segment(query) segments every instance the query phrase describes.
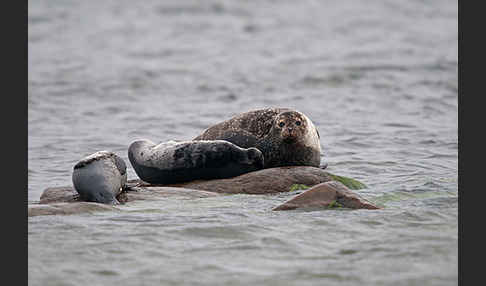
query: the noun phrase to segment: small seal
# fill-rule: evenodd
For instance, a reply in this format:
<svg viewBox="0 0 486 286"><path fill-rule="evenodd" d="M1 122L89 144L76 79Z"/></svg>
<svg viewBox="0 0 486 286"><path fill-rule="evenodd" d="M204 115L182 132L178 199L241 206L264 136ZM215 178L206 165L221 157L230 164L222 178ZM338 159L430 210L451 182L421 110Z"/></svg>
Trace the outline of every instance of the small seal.
<svg viewBox="0 0 486 286"><path fill-rule="evenodd" d="M133 141L128 148L128 157L136 173L143 181L153 184L172 184L186 182L201 179L213 179L228 178L236 176L263 168L263 155L257 148L241 148L229 142L221 140L207 141L184 141L180 142L172 141L165 142L157 145L151 141L142 139Z"/></svg>
<svg viewBox="0 0 486 286"><path fill-rule="evenodd" d="M235 116L230 119L212 126L205 130L201 135L197 136L194 140L225 140L233 143L243 148L257 147L263 153L265 161L265 168L285 166L310 166L319 167L320 163L320 137L317 129L309 118L301 112L286 108L268 108L246 112Z"/></svg>
<svg viewBox="0 0 486 286"><path fill-rule="evenodd" d="M107 151L99 151L84 158L74 166L72 176L73 186L80 196L80 200L109 204L119 204L116 196L121 192L127 181L126 165L124 161L114 153Z"/></svg>

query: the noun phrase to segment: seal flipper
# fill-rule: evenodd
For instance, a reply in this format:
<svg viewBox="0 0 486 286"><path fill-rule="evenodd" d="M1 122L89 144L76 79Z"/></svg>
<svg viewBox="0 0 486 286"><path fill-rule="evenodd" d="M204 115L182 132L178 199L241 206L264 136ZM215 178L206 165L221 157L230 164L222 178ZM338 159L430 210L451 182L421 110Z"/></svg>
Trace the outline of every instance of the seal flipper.
<svg viewBox="0 0 486 286"><path fill-rule="evenodd" d="M126 170L127 168L125 163L124 160L117 156L114 156L114 162L121 175L122 175L126 174Z"/></svg>

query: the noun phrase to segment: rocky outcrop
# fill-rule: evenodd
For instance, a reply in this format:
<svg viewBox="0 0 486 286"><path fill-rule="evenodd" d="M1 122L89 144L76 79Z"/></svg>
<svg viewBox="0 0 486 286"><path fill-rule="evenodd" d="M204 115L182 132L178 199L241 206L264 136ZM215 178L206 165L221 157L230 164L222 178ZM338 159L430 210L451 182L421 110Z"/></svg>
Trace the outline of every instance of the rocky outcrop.
<svg viewBox="0 0 486 286"><path fill-rule="evenodd" d="M52 187L44 190L40 197L40 203L43 204L53 203L68 202L75 202L79 201L79 195L75 190L73 187Z"/></svg>
<svg viewBox="0 0 486 286"><path fill-rule="evenodd" d="M242 193L249 194L270 194L290 191L292 185L297 184L301 184L309 186L313 186L320 183L332 180L328 173L321 169L316 167L300 166L293 166L291 167L281 167L265 169L244 174L234 178L203 181L195 181L170 186L179 187L183 187L220 193L238 194Z"/></svg>
<svg viewBox="0 0 486 286"><path fill-rule="evenodd" d="M301 207L327 207L335 201L334 205L352 208L373 208L373 205L352 192L342 184L333 180L332 176L321 168L303 166L281 167L265 169L248 173L235 177L226 179L202 180L170 185L152 185L139 180L131 180L127 182L125 188L116 198L121 204L138 200L155 200L168 197L178 196L186 198L200 198L216 196L223 194L271 194L292 191L292 187L296 185L304 185L314 187L275 209L276 210L293 209ZM81 202L78 193L71 187L57 187L46 189L41 196L39 204L29 204L29 216L53 214L70 214L103 210L116 210L120 208L104 204Z"/></svg>
<svg viewBox="0 0 486 286"><path fill-rule="evenodd" d="M115 206L99 203L79 201L79 197L74 189L70 187L49 188L44 191L38 204L28 204L28 216L49 215L60 215L86 213L101 211L112 211L120 210L120 206ZM117 196L118 201L125 203L140 200L147 200L154 201L169 197L179 197L187 199L194 198L202 198L218 196L221 194L210 192L185 188L165 187L140 187L132 186L129 191L126 190Z"/></svg>
<svg viewBox="0 0 486 286"><path fill-rule="evenodd" d="M156 185L147 183L140 180L131 180L126 183L126 187L124 191L116 197L122 203L130 200L138 196L134 191L144 191L165 190L164 192L170 189L159 189L162 187L171 187L171 190L178 190L183 193L183 188L189 189L193 192L197 190L215 193L222 193L235 194L239 193L254 194L267 194L285 192L291 191L291 187L296 184L311 186L332 180L331 176L322 169L314 167L298 166L300 167L282 167L266 169L248 173L236 177L225 179L201 180L169 185ZM64 202L75 202L80 200L77 192L71 187L54 187L45 189L40 198L40 204Z"/></svg>
<svg viewBox="0 0 486 286"><path fill-rule="evenodd" d="M181 197L189 199L194 198L205 198L209 197L220 196L220 194L201 190L175 187L164 187L153 186L149 187L132 187L129 191L125 192L126 198L122 201L129 202L139 200L149 200L151 201L158 200L169 197Z"/></svg>
<svg viewBox="0 0 486 286"><path fill-rule="evenodd" d="M331 181L319 184L302 193L281 205L273 209L274 211L283 210L291 210L301 208L340 208L363 209L379 209L379 208L350 190L340 182L334 181Z"/></svg>
<svg viewBox="0 0 486 286"><path fill-rule="evenodd" d="M66 202L46 204L29 204L28 209L28 216L51 215L60 215L75 214L96 212L105 211L114 211L118 209L110 205L98 203L88 202L78 202Z"/></svg>

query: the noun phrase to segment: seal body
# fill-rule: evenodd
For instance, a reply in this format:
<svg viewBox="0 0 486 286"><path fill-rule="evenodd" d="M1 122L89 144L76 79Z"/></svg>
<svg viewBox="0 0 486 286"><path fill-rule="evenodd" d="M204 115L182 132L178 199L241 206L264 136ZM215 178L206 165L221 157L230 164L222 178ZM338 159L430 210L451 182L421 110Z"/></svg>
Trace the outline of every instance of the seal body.
<svg viewBox="0 0 486 286"><path fill-rule="evenodd" d="M118 204L116 197L122 190L127 181L126 165L124 161L114 153L107 151L99 151L84 158L74 166L72 176L73 186L80 196L81 200L109 204Z"/></svg>
<svg viewBox="0 0 486 286"><path fill-rule="evenodd" d="M317 129L309 118L301 112L286 108L269 108L251 111L239 114L230 119L212 126L205 130L201 135L197 136L194 140L225 140L233 143L243 148L255 147L263 152L265 162L265 168L284 166L312 166L319 167L321 150L320 145L320 137Z"/></svg>
<svg viewBox="0 0 486 286"><path fill-rule="evenodd" d="M185 182L200 179L214 179L227 178L236 176L263 168L263 155L258 149L254 148L244 149L224 140L204 141L185 141L181 142L171 141L165 142L157 145L149 140L136 140L130 144L128 151L128 158L138 176L144 181L153 184L169 184Z"/></svg>

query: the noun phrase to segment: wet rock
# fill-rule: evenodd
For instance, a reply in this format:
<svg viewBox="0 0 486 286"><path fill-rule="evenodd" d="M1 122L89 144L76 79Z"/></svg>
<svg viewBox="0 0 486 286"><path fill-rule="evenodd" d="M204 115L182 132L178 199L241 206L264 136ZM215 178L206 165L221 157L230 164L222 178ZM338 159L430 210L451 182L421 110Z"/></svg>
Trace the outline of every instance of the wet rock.
<svg viewBox="0 0 486 286"><path fill-rule="evenodd" d="M51 215L62 215L86 213L91 213L99 211L108 211L119 210L119 208L110 205L99 203L79 201L79 196L72 187L58 187L54 188L48 188L44 191L38 204L28 204L28 216ZM126 189L117 196L118 202L125 203L140 200L146 200L153 201L163 199L169 197L176 197L186 199L202 198L218 196L222 194L198 190L183 188L149 186L151 187L138 187L132 183L132 186Z"/></svg>
<svg viewBox="0 0 486 286"><path fill-rule="evenodd" d="M116 197L120 203L124 203L139 200L153 200L173 196L183 196L189 198L199 198L217 196L221 194L200 190L191 189L179 187L144 186L137 186L139 185L137 181L132 181L127 183L127 188ZM56 187L54 188L49 188L45 189L40 198L39 204L70 203L80 202L79 196L72 187Z"/></svg>
<svg viewBox="0 0 486 286"><path fill-rule="evenodd" d="M196 181L173 185L152 185L139 180L129 180L126 184L122 192L115 197L121 203L125 203L140 200L156 200L168 197L178 196L185 198L200 198L217 196L223 194L235 194L239 193L254 194L268 194L291 191L293 185L297 184L311 186L332 180L329 174L322 169L316 167L300 166L293 167L281 167L265 169L244 174L237 177L226 179L218 179L203 181ZM39 204L29 204L29 216L33 215L52 214L69 214L95 211L98 210L116 209L109 205L94 203L99 208L93 207L93 203L85 204L81 204L78 193L71 187L57 187L46 189L41 196Z"/></svg>
<svg viewBox="0 0 486 286"><path fill-rule="evenodd" d="M104 211L113 211L118 209L110 205L88 202L61 202L63 203L39 204L29 204L28 209L28 217L43 215L66 215L73 214L88 213Z"/></svg>
<svg viewBox="0 0 486 286"><path fill-rule="evenodd" d="M147 200L151 201L163 199L169 197L181 197L186 199L201 198L220 196L221 194L206 191L191 189L176 187L135 187L130 190L132 191L125 192L126 198L125 202L129 202L139 200Z"/></svg>
<svg viewBox="0 0 486 286"><path fill-rule="evenodd" d="M291 186L295 184L301 184L311 186L332 180L328 173L321 169L316 167L304 166L293 166L289 167L283 167L269 168L244 174L236 177L225 179L202 181L195 181L179 184L169 185L175 187L183 187L193 189L222 193L236 194L240 193L251 194L269 194L274 193L287 192L291 190Z"/></svg>
<svg viewBox="0 0 486 286"><path fill-rule="evenodd" d="M379 209L379 208L350 190L340 182L334 181L331 181L319 184L279 206L273 209L274 211L285 210L291 210L299 208L340 208L363 209Z"/></svg>
<svg viewBox="0 0 486 286"><path fill-rule="evenodd" d="M199 190L218 193L223 193L234 194L238 193L255 194L267 194L291 191L292 186L296 184L311 186L324 182L331 181L332 179L328 172L316 167L298 166L293 167L281 167L265 169L244 174L236 177L225 179L202 180L170 185L155 185L144 182L140 180L129 180L126 184L124 191L119 194L116 198L121 202L129 200L135 194L131 191L140 191L144 190L149 191L162 187L171 187L173 190L182 188L194 190ZM40 198L40 203L43 204L57 202L72 202L79 201L79 197L76 191L71 187L56 187L45 189Z"/></svg>
<svg viewBox="0 0 486 286"><path fill-rule="evenodd" d="M79 194L75 191L73 187L52 187L44 190L40 197L40 204L56 203L63 202L74 202L79 201Z"/></svg>

